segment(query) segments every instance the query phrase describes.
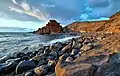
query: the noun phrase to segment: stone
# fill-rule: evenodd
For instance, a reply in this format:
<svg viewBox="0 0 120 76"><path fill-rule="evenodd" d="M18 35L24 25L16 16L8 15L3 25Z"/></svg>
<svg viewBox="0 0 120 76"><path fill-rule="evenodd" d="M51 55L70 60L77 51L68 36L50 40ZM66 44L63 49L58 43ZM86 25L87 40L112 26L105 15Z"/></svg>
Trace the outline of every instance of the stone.
<svg viewBox="0 0 120 76"><path fill-rule="evenodd" d="M15 73L16 71L16 74L19 74L25 72L34 68L35 68L36 65L34 61L22 61L17 65L16 69Z"/></svg>
<svg viewBox="0 0 120 76"><path fill-rule="evenodd" d="M11 61L6 61L6 63L4 63L0 64L0 74L5 74L9 73L13 71L17 65L17 62L13 61L9 62Z"/></svg>
<svg viewBox="0 0 120 76"><path fill-rule="evenodd" d="M30 70L30 72L25 73L25 76L33 76L33 74Z"/></svg>
<svg viewBox="0 0 120 76"><path fill-rule="evenodd" d="M20 59L24 60L28 60L29 58L29 56L24 56Z"/></svg>
<svg viewBox="0 0 120 76"><path fill-rule="evenodd" d="M47 58L47 60L51 59L49 60L54 60L58 59L58 57L57 52L51 52Z"/></svg>
<svg viewBox="0 0 120 76"><path fill-rule="evenodd" d="M78 54L79 50L77 49L72 49L72 51L70 55L74 56L74 55Z"/></svg>
<svg viewBox="0 0 120 76"><path fill-rule="evenodd" d="M48 57L47 56L46 54L43 54L35 56L29 60L38 61L39 63L40 60L44 60Z"/></svg>
<svg viewBox="0 0 120 76"><path fill-rule="evenodd" d="M76 45L76 39L74 38L72 38L72 46L70 47L74 48Z"/></svg>
<svg viewBox="0 0 120 76"><path fill-rule="evenodd" d="M17 59L18 58L23 58L21 57L25 56L25 54L20 52L16 54Z"/></svg>
<svg viewBox="0 0 120 76"><path fill-rule="evenodd" d="M66 64L65 66L62 66L63 65L63 63L61 64L60 63L57 63L57 65L55 66L55 73L56 73L56 76L92 76L95 69L95 67L90 64L87 64L87 63L81 63L81 64L77 64L77 63L70 63L70 64ZM65 63L64 64L65 64Z"/></svg>
<svg viewBox="0 0 120 76"><path fill-rule="evenodd" d="M83 43L83 45L90 43L91 43L91 40L88 38L86 38Z"/></svg>
<svg viewBox="0 0 120 76"><path fill-rule="evenodd" d="M87 51L92 49L93 47L94 46L90 43L83 45L81 49L79 50L83 51Z"/></svg>
<svg viewBox="0 0 120 76"><path fill-rule="evenodd" d="M120 53L113 55L110 57L108 62L100 66L99 67L95 73L95 75L93 76L120 76Z"/></svg>
<svg viewBox="0 0 120 76"><path fill-rule="evenodd" d="M78 42L77 42L75 46L73 47L76 49L80 49L82 46L82 44Z"/></svg>
<svg viewBox="0 0 120 76"><path fill-rule="evenodd" d="M44 52L44 54L49 54L51 52L49 48L49 46L45 46L43 50Z"/></svg>
<svg viewBox="0 0 120 76"><path fill-rule="evenodd" d="M57 66L56 65L56 61L54 60L49 60L48 62L48 66L53 67Z"/></svg>
<svg viewBox="0 0 120 76"><path fill-rule="evenodd" d="M72 43L69 43L69 44L64 47L63 47L61 51L66 52L71 52L72 48L71 44L72 46Z"/></svg>
<svg viewBox="0 0 120 76"><path fill-rule="evenodd" d="M37 67L47 64L49 62L46 60L40 60L37 66Z"/></svg>
<svg viewBox="0 0 120 76"><path fill-rule="evenodd" d="M47 23L49 24L46 24L46 26L38 29L38 30L33 32L33 33L40 34L51 34L62 33L63 31L63 29L61 25L60 27L60 23L59 23L55 20L51 20Z"/></svg>
<svg viewBox="0 0 120 76"><path fill-rule="evenodd" d="M65 61L68 62L72 62L73 60L73 58L71 57L67 57Z"/></svg>
<svg viewBox="0 0 120 76"><path fill-rule="evenodd" d="M34 70L35 74L38 76L45 76L43 75L47 74L48 68L46 65L41 65L43 66L36 67Z"/></svg>

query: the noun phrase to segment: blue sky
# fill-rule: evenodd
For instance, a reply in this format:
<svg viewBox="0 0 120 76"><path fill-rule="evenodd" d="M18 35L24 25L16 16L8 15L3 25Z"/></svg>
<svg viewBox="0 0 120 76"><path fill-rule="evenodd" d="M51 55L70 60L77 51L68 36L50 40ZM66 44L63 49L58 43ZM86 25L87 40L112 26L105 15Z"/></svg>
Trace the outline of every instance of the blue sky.
<svg viewBox="0 0 120 76"><path fill-rule="evenodd" d="M0 27L16 27L27 28L36 29L45 25L49 19L54 19L58 20L61 24L62 25L66 25L71 23L75 21L84 21L103 20L108 19L108 17L117 12L120 11L120 0L0 0Z"/></svg>

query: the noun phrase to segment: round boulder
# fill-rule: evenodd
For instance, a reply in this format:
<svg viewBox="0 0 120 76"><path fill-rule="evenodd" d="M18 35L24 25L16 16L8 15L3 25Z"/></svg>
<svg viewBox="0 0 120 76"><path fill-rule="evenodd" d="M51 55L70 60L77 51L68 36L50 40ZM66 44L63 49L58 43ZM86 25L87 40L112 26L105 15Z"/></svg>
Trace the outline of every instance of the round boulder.
<svg viewBox="0 0 120 76"><path fill-rule="evenodd" d="M22 61L17 65L16 70L16 74L19 74L25 72L34 68L35 68L36 65L34 61Z"/></svg>

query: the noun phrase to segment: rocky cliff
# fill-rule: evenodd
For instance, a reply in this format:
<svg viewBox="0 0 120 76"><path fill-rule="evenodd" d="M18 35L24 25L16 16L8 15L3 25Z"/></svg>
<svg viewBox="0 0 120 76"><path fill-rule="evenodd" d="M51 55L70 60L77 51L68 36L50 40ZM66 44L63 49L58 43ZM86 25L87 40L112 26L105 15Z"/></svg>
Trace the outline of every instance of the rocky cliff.
<svg viewBox="0 0 120 76"><path fill-rule="evenodd" d="M40 34L52 34L59 33L63 32L63 29L61 25L60 27L60 23L59 23L55 20L51 20L47 23L49 24L45 24L47 25L43 27L38 29L38 30L33 33Z"/></svg>
<svg viewBox="0 0 120 76"><path fill-rule="evenodd" d="M67 26L66 27L67 29L77 32L111 32L109 33L114 32L120 32L120 12L117 13L111 16L109 20L99 21L95 21L81 22L75 22L71 24L70 24Z"/></svg>

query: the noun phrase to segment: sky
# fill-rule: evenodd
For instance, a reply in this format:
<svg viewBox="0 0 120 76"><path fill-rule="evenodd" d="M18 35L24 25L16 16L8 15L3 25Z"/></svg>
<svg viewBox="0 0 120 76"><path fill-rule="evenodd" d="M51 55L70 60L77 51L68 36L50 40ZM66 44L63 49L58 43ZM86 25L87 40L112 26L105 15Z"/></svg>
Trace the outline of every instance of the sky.
<svg viewBox="0 0 120 76"><path fill-rule="evenodd" d="M0 25L0 29L4 29L2 28L1 27L15 27L26 28L35 29L39 28L43 26L51 19L55 19L59 22L64 26L71 23L75 21L91 21L106 20L110 19L108 17L117 12L120 11L120 0L0 0Z"/></svg>

